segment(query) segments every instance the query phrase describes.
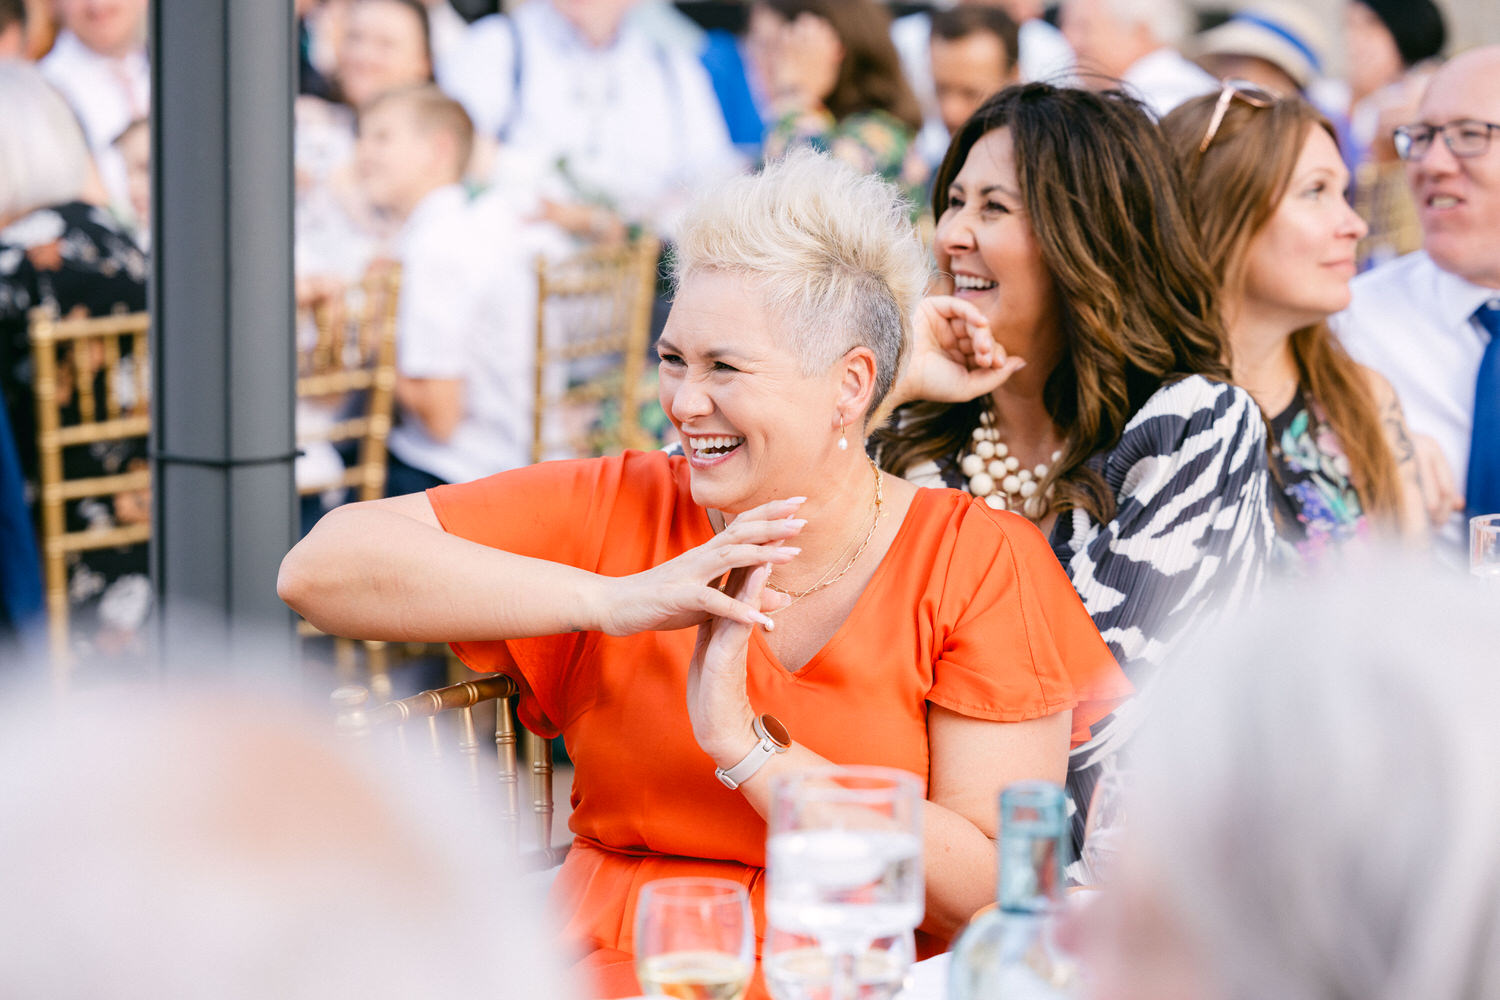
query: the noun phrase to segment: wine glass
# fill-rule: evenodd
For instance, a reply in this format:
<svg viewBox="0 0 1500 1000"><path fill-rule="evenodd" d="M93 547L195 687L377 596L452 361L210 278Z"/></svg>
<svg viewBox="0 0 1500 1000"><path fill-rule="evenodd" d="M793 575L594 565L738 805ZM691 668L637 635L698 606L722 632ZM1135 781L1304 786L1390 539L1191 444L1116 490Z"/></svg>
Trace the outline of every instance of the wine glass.
<svg viewBox="0 0 1500 1000"><path fill-rule="evenodd" d="M765 965L767 984L776 1000L875 1000L896 995L905 985L914 955L913 931L922 919L924 908L921 827L923 787L914 775L886 767L819 768L779 777L773 786L767 852L767 941Z"/></svg>
<svg viewBox="0 0 1500 1000"><path fill-rule="evenodd" d="M741 1000L752 976L754 933L746 888L729 880L681 876L649 882L640 890L635 919L636 974L646 994L690 1000Z"/></svg>
<svg viewBox="0 0 1500 1000"><path fill-rule="evenodd" d="M1478 515L1470 519L1470 573L1487 585L1500 589L1500 514Z"/></svg>

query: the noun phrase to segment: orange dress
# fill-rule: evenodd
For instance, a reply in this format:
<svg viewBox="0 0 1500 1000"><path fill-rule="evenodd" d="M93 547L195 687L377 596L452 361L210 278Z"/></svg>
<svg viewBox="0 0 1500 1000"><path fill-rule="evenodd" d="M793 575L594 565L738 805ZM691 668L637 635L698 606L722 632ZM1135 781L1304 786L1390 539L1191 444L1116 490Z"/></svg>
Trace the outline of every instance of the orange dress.
<svg viewBox="0 0 1500 1000"><path fill-rule="evenodd" d="M747 658L747 688L753 709L777 715L797 742L837 764L885 765L928 778L927 703L972 717L1009 723L1071 710L1074 745L1131 689L1040 532L1017 515L996 512L958 490L919 489L893 543L849 616L827 644L795 673L782 668L756 629ZM714 777L714 765L691 736L684 685L695 629L614 637L592 631L518 640L454 643L455 652L474 670L506 672L522 687L519 710L525 725L542 734L563 734L575 766L570 827L576 838L552 890L571 944L584 950L602 996L638 994L630 964L635 896L643 883L666 876L701 874L735 879L750 888L759 935L763 933L764 818ZM487 545L616 577L639 572L710 540L713 530L705 512L691 500L688 466L679 455L631 452L614 458L546 463L427 493L445 531ZM937 953L945 943L917 935L921 954Z"/></svg>

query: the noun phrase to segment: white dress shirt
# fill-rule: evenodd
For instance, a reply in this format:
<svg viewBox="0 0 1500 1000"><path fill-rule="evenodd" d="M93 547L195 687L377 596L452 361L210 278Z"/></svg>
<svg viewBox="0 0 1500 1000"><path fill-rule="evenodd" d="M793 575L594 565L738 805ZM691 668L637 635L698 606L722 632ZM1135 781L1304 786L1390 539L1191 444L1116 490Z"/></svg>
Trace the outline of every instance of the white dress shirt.
<svg viewBox="0 0 1500 1000"><path fill-rule="evenodd" d="M463 44L450 53L438 82L467 108L480 133L499 135L511 158L530 158L549 179L549 197L607 204L627 219L641 221L668 235L693 191L741 167L706 71L693 56L655 40L627 15L612 43L599 49L588 44L548 0L530 0L508 15L493 15L473 23ZM520 38L520 102L516 105L515 41ZM498 187L510 183L502 161L494 181Z"/></svg>
<svg viewBox="0 0 1500 1000"><path fill-rule="evenodd" d="M1144 101L1158 119L1164 116L1180 104L1194 97L1220 90L1220 81L1170 47L1162 47L1136 61L1127 69L1122 78L1126 90Z"/></svg>
<svg viewBox="0 0 1500 1000"><path fill-rule="evenodd" d="M409 413L390 432L388 447L401 461L450 482L465 482L528 463L530 458L536 286L533 265L535 254L556 236L551 228L525 224L505 200L487 194L472 200L462 186L452 185L432 192L419 204L406 223L399 240L399 257L403 268L398 313L398 374L410 378L463 379L464 409L460 423L447 443L433 440Z"/></svg>
<svg viewBox="0 0 1500 1000"><path fill-rule="evenodd" d="M57 38L50 52L38 64L41 71L67 101L78 117L112 203L122 207L129 214L129 199L124 162L112 144L132 121L149 116L151 100L149 60L144 46L118 58L102 55L87 47L70 31L64 30Z"/></svg>
<svg viewBox="0 0 1500 1000"><path fill-rule="evenodd" d="M1350 307L1332 318L1332 326L1354 359L1387 377L1397 392L1411 431L1434 437L1447 460L1460 496L1464 495L1479 364L1488 342L1488 334L1472 315L1486 301L1500 298L1500 290L1481 287L1439 268L1424 251L1416 251L1360 275L1352 282L1353 298ZM1454 515L1440 533L1445 540L1464 545L1466 530L1463 515Z"/></svg>

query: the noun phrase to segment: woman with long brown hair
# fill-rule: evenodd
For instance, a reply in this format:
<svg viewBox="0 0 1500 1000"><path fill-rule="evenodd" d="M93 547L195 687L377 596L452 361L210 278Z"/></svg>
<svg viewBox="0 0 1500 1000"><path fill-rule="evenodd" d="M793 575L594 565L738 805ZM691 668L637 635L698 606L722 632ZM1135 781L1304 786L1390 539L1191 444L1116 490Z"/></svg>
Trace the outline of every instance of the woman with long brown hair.
<svg viewBox="0 0 1500 1000"><path fill-rule="evenodd" d="M770 102L770 122L762 152L767 163L802 145L822 150L864 173L872 173L899 187L917 212L924 202L929 170L915 146L922 124L921 108L902 71L899 56L890 37L890 14L873 0L757 0L751 8L749 36L754 62Z"/></svg>
<svg viewBox="0 0 1500 1000"><path fill-rule="evenodd" d="M918 314L919 349L895 394L905 404L873 441L882 466L921 485L958 487L1039 525L1119 663L1140 689L1188 626L1201 623L1214 602L1232 602L1257 586L1272 543L1263 423L1251 397L1228 382L1214 280L1177 203L1174 171L1160 133L1140 105L1126 96L1032 84L1006 89L988 100L955 135L934 186L937 260L953 292L924 300ZM1070 787L1081 818L1096 770L1131 731L1129 707L1094 727L1092 739L1073 753Z"/></svg>
<svg viewBox="0 0 1500 1000"><path fill-rule="evenodd" d="M1220 303L1229 335L1229 359L1234 380L1253 395L1270 423L1274 504L1280 536L1309 561L1327 549L1377 530L1422 538L1425 527L1416 463L1400 405L1388 381L1350 358L1327 327L1326 318L1348 305L1357 244L1367 227L1343 197L1349 179L1330 123L1301 97L1279 98L1239 81L1230 81L1219 94L1191 100L1166 117L1162 125L1184 174L1183 198L1201 233L1201 245L1221 283Z"/></svg>

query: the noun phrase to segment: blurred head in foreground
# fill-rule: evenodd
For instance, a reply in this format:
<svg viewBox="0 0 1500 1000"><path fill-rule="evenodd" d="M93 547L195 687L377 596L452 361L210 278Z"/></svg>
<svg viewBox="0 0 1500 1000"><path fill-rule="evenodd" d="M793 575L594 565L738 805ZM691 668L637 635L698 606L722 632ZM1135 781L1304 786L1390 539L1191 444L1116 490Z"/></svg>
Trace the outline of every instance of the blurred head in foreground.
<svg viewBox="0 0 1500 1000"><path fill-rule="evenodd" d="M469 809L434 777L418 788L404 786L394 770L375 767L379 747L337 742L327 721L310 721L280 702L237 694L176 696L158 691L150 698L115 695L55 712L42 694L12 694L0 724L0 977L0 995L11 998L286 998L460 996L500 998L569 997L547 952L545 922Z"/></svg>
<svg viewBox="0 0 1500 1000"><path fill-rule="evenodd" d="M1416 996L1436 1000L1500 996L1500 787L1492 774L1500 753L1500 679L1494 635L1498 594L1400 567L1375 573L1367 565L1361 579L1324 580L1316 593L1302 588L1270 600L1162 680L1150 730L1144 730L1134 757L1125 846L1109 887L1087 911L1084 936L1096 997L1213 1000L1394 1000Z"/></svg>

